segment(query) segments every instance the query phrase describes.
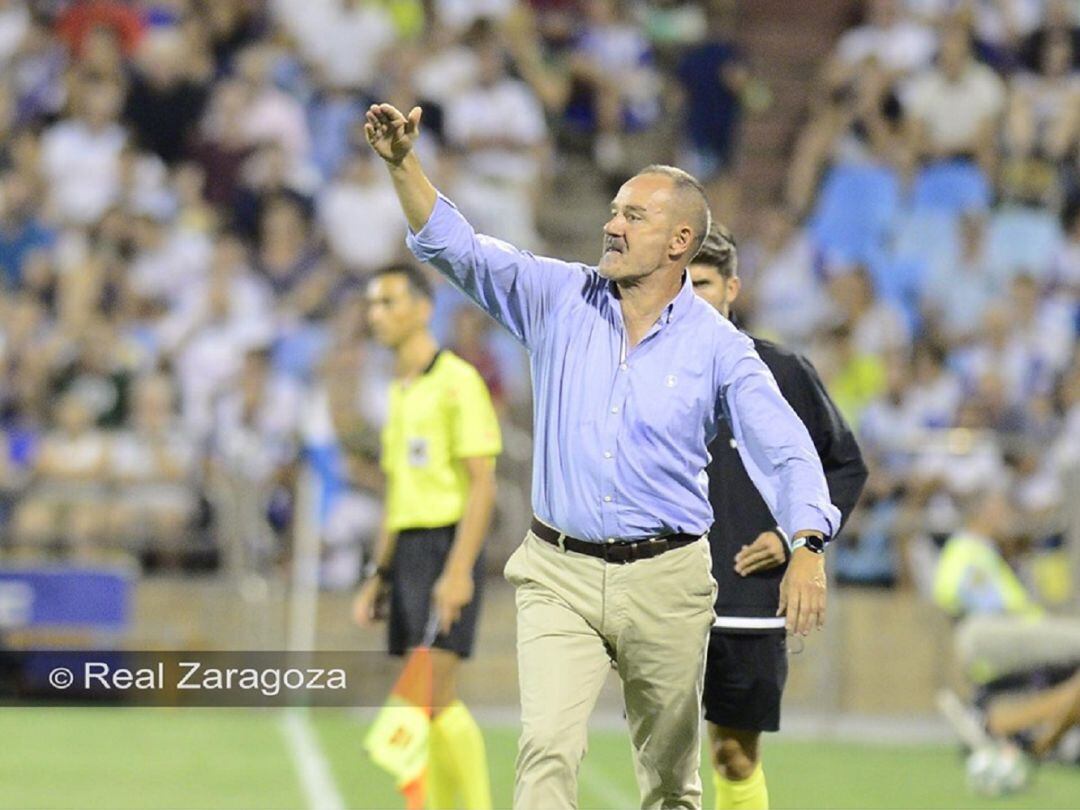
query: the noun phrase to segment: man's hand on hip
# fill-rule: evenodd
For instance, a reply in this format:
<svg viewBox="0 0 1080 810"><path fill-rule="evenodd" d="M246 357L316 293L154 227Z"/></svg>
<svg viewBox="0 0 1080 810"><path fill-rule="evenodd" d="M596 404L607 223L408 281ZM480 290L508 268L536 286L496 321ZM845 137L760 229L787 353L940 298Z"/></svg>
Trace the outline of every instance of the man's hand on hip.
<svg viewBox="0 0 1080 810"><path fill-rule="evenodd" d="M742 547L735 557L735 572L741 576L747 576L754 573L771 569L781 565L785 562L786 556L784 542L776 532L767 531L760 534L750 545Z"/></svg>
<svg viewBox="0 0 1080 810"><path fill-rule="evenodd" d="M815 553L805 548L798 548L794 552L780 587L780 599L777 614L787 616L786 626L789 633L806 636L814 627L821 628L824 623L826 604L826 577L824 565L824 555Z"/></svg>
<svg viewBox="0 0 1080 810"><path fill-rule="evenodd" d="M462 609L471 602L474 594L474 584L471 571L459 572L452 570L445 570L435 584L432 592L434 605L438 613L441 633L449 633L450 629L460 616Z"/></svg>

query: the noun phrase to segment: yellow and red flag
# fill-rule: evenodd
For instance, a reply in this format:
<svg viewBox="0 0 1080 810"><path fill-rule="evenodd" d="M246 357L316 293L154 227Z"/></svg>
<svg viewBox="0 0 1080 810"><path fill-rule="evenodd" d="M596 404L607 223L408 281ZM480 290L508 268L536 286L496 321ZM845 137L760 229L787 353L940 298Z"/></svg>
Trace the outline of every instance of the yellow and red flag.
<svg viewBox="0 0 1080 810"><path fill-rule="evenodd" d="M428 739L432 713L433 679L431 654L428 642L410 652L402 672L394 686L386 703L380 711L364 740L363 746L370 759L394 777L397 788L405 797L407 810L422 810L425 800L424 780L428 758Z"/></svg>

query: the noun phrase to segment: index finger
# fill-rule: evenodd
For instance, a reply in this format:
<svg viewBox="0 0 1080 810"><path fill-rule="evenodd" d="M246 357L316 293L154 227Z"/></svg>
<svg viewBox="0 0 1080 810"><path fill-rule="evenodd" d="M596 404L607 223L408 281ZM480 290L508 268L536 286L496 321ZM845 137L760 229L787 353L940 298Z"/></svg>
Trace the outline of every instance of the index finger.
<svg viewBox="0 0 1080 810"><path fill-rule="evenodd" d="M788 596L786 614L786 628L789 633L794 634L798 633L798 622L800 611L801 593L796 589L792 589Z"/></svg>
<svg viewBox="0 0 1080 810"><path fill-rule="evenodd" d="M396 126L397 124L405 122L405 117L397 108L390 104L386 103L374 105L377 115L381 116L388 124Z"/></svg>

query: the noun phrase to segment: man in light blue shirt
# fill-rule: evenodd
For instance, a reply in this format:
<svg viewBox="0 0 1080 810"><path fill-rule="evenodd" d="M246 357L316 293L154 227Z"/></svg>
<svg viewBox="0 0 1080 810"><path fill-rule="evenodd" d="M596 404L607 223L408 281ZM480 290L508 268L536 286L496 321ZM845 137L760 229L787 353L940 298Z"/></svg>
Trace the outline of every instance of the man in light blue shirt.
<svg viewBox="0 0 1080 810"><path fill-rule="evenodd" d="M409 245L419 259L429 262L519 339L530 352L534 394L533 526L529 535L507 564L506 577L517 586L519 671L523 728L517 765L515 808L576 807L576 773L585 749L587 720L612 661L622 678L643 807L700 807L699 711L705 650L715 590L705 535L713 519L708 499L707 448L720 419L728 419L746 468L793 545L824 543L840 524L813 443L747 338L694 294L686 269L709 229L709 210L699 183L678 168L651 166L625 184L613 201L599 267L542 258L477 233L427 179L412 148L420 123L419 107L406 116L388 104L371 106L364 124L368 140L387 165L410 227ZM824 575L820 554L795 555L783 583L789 630L805 633L824 619Z"/></svg>

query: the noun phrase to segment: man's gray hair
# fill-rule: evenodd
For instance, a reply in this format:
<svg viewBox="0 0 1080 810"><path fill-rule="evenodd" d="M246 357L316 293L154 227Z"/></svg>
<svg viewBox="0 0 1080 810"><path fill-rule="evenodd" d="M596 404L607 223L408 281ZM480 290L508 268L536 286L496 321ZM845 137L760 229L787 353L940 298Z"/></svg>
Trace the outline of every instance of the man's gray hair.
<svg viewBox="0 0 1080 810"><path fill-rule="evenodd" d="M680 200L691 217L691 227L695 230L694 241L688 254L688 261L692 260L699 250L711 228L712 218L705 190L701 183L691 174L677 167L660 164L652 164L641 170L637 175L661 175L670 179Z"/></svg>

